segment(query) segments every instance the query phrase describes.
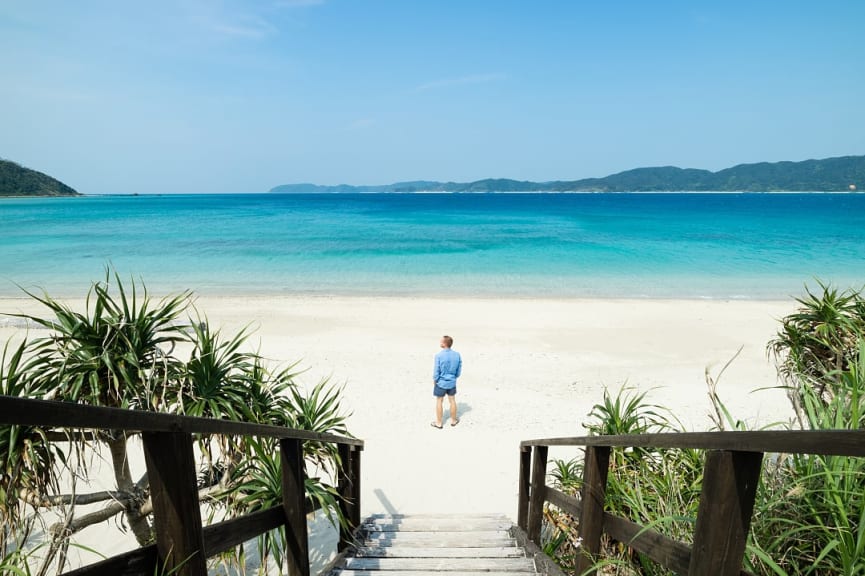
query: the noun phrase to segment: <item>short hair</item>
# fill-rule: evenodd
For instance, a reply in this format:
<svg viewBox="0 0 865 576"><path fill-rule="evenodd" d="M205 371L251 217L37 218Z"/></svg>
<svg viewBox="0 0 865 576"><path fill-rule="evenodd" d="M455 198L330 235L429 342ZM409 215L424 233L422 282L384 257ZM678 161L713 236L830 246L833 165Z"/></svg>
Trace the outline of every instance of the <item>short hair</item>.
<svg viewBox="0 0 865 576"><path fill-rule="evenodd" d="M445 334L442 338L447 346L448 348L452 347L453 343L453 338Z"/></svg>

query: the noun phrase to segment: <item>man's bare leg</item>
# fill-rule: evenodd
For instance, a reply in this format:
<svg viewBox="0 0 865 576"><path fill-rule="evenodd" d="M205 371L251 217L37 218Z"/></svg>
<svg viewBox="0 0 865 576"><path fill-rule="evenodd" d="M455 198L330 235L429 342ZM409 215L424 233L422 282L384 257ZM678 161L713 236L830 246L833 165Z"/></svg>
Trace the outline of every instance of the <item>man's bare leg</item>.
<svg viewBox="0 0 865 576"><path fill-rule="evenodd" d="M436 397L436 419L435 423L438 427L442 426L443 414L443 397Z"/></svg>
<svg viewBox="0 0 865 576"><path fill-rule="evenodd" d="M450 414L451 426L455 425L458 421L457 414L457 404L455 399L455 395L448 396L450 407Z"/></svg>

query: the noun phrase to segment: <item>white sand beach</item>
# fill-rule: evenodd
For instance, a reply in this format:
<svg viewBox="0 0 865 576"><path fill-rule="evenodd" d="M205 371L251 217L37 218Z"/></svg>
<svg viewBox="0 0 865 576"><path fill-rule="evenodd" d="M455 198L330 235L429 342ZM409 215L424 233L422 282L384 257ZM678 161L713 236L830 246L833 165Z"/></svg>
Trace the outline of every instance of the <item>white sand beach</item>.
<svg viewBox="0 0 865 576"><path fill-rule="evenodd" d="M196 302L212 324L233 332L250 323L257 329L254 339L265 356L281 362L300 360L308 370L300 379L309 386L325 376L345 384L343 407L352 412L349 429L367 443L362 462L363 513L500 512L516 517L518 442L527 438L583 435L583 424L594 403L601 402L604 386L616 391L624 384L649 392L649 399L670 409L689 428L702 431L710 427L705 369L715 374L742 347L742 351L721 379L719 393L733 414L753 425L788 419L792 412L782 390L753 391L777 385L775 369L766 356L765 345L778 328L778 319L794 310L794 301L753 301L482 299L435 297L267 297L206 297ZM452 335L465 364L458 389L460 425L433 429L432 362L441 334ZM39 310L25 299L0 299L0 314ZM21 337L23 328L0 327L0 338ZM553 450L551 457L572 458L575 452ZM104 538L97 548L107 551Z"/></svg>

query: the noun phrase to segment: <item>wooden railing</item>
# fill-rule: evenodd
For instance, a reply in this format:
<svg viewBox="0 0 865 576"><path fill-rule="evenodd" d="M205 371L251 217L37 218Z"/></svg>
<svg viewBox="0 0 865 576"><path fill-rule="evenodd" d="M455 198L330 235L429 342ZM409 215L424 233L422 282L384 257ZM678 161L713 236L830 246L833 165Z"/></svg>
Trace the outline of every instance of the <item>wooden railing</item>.
<svg viewBox="0 0 865 576"><path fill-rule="evenodd" d="M68 572L63 576L151 576L161 570L184 576L207 576L206 559L268 531L284 526L289 576L309 576L309 548L306 519L305 469L302 444L308 440L338 445L341 464L338 474L338 488L341 498L341 509L349 524L340 528L340 549L349 543L352 528L360 525L360 469L363 440L259 424L110 408L0 396L0 424L35 426L45 428L105 430L141 433L153 508L154 545L144 547ZM193 445L193 434L211 434L268 437L279 439L282 468L282 505L207 526L202 526Z"/></svg>
<svg viewBox="0 0 865 576"><path fill-rule="evenodd" d="M577 560L577 575L589 569L599 556L602 532L677 574L696 576L730 576L742 574L742 564L764 453L809 454L865 457L865 431L777 431L682 433L539 439L521 442L520 450L518 524L539 547L544 505L548 502L578 519L581 551ZM605 494L611 449L630 447L707 450L701 492L692 546L674 540L655 531L605 511ZM546 485L548 450L549 446L581 446L586 448L580 499Z"/></svg>

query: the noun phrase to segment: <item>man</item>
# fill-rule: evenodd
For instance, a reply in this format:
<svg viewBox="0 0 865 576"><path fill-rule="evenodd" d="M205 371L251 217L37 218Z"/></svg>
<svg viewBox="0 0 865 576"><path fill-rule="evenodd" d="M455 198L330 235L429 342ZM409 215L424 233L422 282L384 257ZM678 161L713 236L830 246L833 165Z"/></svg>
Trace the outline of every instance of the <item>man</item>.
<svg viewBox="0 0 865 576"><path fill-rule="evenodd" d="M434 382L433 394L436 399L436 420L430 424L435 428L442 429L443 425L443 400L446 395L449 401L451 426L456 426L459 422L457 415L457 405L455 400L457 379L461 374L461 367L462 363L460 354L452 349L453 339L446 335L441 338L440 347L443 349L436 354L434 361L433 384Z"/></svg>

